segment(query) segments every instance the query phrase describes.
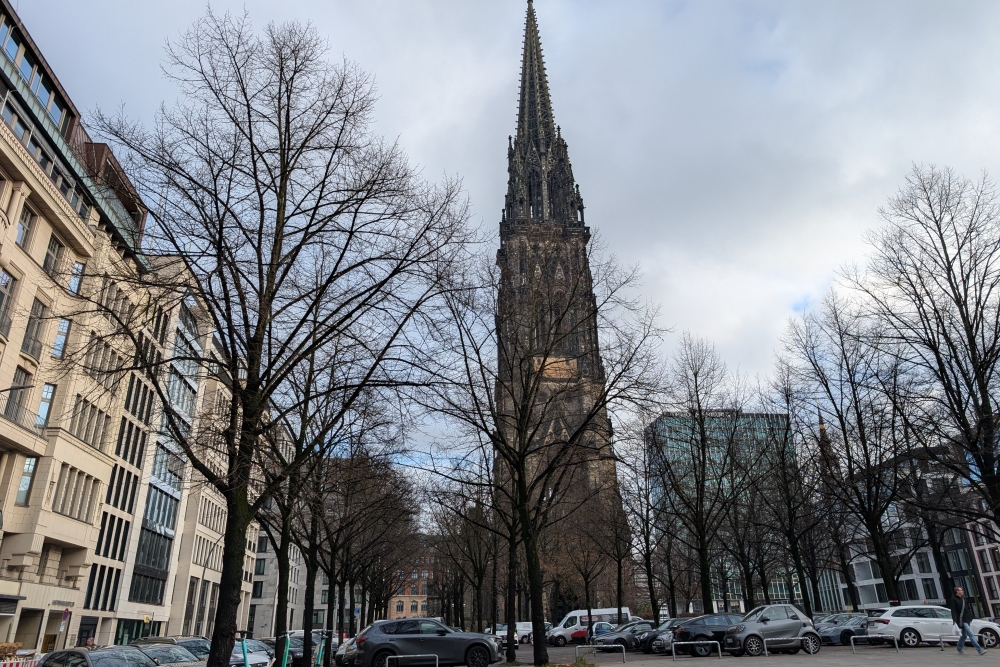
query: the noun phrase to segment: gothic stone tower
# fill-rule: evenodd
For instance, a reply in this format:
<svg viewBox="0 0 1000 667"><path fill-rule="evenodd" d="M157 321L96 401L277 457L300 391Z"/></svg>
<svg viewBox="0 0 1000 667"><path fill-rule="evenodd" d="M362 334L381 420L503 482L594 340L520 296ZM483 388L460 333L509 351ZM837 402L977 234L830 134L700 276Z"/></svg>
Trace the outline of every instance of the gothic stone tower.
<svg viewBox="0 0 1000 667"><path fill-rule="evenodd" d="M498 405L512 424L538 421L527 430L544 435L529 447L543 458L554 455L578 472L565 482L595 488L616 488L614 466L610 452L610 427L601 398L606 379L597 339L597 309L588 255L589 229L584 223L584 204L573 176L565 139L554 122L534 8L528 0L516 136L508 140L508 188L500 225L500 249L497 255L500 277L497 317L499 349Z"/></svg>

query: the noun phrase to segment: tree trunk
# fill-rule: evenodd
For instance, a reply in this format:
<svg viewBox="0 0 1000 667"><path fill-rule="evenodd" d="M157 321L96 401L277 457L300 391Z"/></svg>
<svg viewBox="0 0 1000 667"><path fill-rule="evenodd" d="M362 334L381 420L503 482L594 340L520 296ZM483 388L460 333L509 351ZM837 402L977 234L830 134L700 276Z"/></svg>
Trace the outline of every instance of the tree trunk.
<svg viewBox="0 0 1000 667"><path fill-rule="evenodd" d="M707 540L701 539L698 548L699 571L702 594L702 598L703 614L709 614L714 613L714 599L712 593L711 560Z"/></svg>
<svg viewBox="0 0 1000 667"><path fill-rule="evenodd" d="M661 623L660 616L660 605L657 596L652 561L652 556L651 551L648 547L644 552L643 565L646 577L647 589L655 625L657 626Z"/></svg>
<svg viewBox="0 0 1000 667"><path fill-rule="evenodd" d="M769 578L766 571L766 567L762 560L758 566L758 573L762 586L762 592L764 603L770 605L772 602L770 595L770 591L769 587L770 583Z"/></svg>
<svg viewBox="0 0 1000 667"><path fill-rule="evenodd" d="M324 653L324 667L330 667L334 659L333 636L335 632L334 621L336 614L336 608L335 583L332 570L326 574L329 578L329 587L327 593L327 617L325 626L327 631Z"/></svg>
<svg viewBox="0 0 1000 667"><path fill-rule="evenodd" d="M802 594L802 602L806 616L811 618L813 614L807 590L807 580L798 541L796 540L790 540L789 549L792 553L793 560L797 577ZM793 591L789 594L794 597Z"/></svg>
<svg viewBox="0 0 1000 667"><path fill-rule="evenodd" d="M594 622L591 598L591 582L589 578L584 579L585 597L588 615L588 643L593 643L593 628ZM619 620L620 618L620 609L619 611Z"/></svg>
<svg viewBox="0 0 1000 667"><path fill-rule="evenodd" d="M348 598L349 632L351 637L356 637L356 615L354 612L356 602L355 581L352 574L348 579L347 583L348 587Z"/></svg>
<svg viewBox="0 0 1000 667"><path fill-rule="evenodd" d="M538 534L533 528L528 511L528 495L523 477L517 480L518 485L517 494L519 519L527 572L533 637L545 637L543 581L539 555ZM542 641L536 641L532 644L534 660L533 664L537 666L546 665L549 661L546 643Z"/></svg>
<svg viewBox="0 0 1000 667"><path fill-rule="evenodd" d="M211 648L208 658L207 665L211 667L229 667L230 658L235 642L237 626L237 614L242 595L243 572L246 548L246 533L252 518L246 487L239 487L226 494L227 508L227 516L224 537L222 575Z"/></svg>
<svg viewBox="0 0 1000 667"><path fill-rule="evenodd" d="M317 548L310 548L304 555L306 575L303 620L303 667L309 667L314 663L312 650L312 643L310 639L313 627L313 615L315 607L315 580L319 569ZM318 540L318 525L315 516L310 521L310 537L314 545Z"/></svg>
<svg viewBox="0 0 1000 667"><path fill-rule="evenodd" d="M852 611L856 612L861 609L861 605L860 598L850 561L846 545L839 544L838 549L838 557L842 573L845 579L852 606Z"/></svg>
<svg viewBox="0 0 1000 667"><path fill-rule="evenodd" d="M515 646L517 640L515 635L516 617L516 568L517 544L515 536L509 536L508 543L508 557L507 590L505 609L507 628L507 643L506 660L510 663L516 662L517 655Z"/></svg>
<svg viewBox="0 0 1000 667"><path fill-rule="evenodd" d="M617 591L616 600L618 611L619 624L623 623L622 618L624 575L624 560L619 559L617 563Z"/></svg>

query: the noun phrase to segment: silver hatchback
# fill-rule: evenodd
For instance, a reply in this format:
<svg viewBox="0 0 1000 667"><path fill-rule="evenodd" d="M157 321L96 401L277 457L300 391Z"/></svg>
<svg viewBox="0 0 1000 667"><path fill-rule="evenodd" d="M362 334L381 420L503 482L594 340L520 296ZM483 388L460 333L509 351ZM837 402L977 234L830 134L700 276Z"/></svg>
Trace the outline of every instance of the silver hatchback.
<svg viewBox="0 0 1000 667"><path fill-rule="evenodd" d="M500 640L492 635L473 633L458 632L432 619L415 618L391 621L377 621L360 633L355 639L356 652L353 663L358 667L412 667L416 665L466 665L470 667L486 667L500 660L498 648ZM399 656L399 659L388 660L389 656Z"/></svg>
<svg viewBox="0 0 1000 667"><path fill-rule="evenodd" d="M764 654L766 640L766 651L796 653L801 649L808 654L815 654L821 649L822 642L810 619L792 605L779 604L757 607L746 615L740 622L727 628L723 648L732 655L737 657L743 655L756 656Z"/></svg>

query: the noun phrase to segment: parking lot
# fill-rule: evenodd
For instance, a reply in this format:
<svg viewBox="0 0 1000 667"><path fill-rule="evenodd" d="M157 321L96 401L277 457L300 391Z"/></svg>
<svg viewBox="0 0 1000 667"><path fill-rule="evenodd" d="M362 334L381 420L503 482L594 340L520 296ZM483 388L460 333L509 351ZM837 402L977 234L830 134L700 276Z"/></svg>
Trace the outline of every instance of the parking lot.
<svg viewBox="0 0 1000 667"><path fill-rule="evenodd" d="M812 656L801 653L794 655L785 654L754 658L746 657L734 658L723 652L722 660L735 667L739 663L747 663L747 667L765 667L771 665L813 667L882 666L931 666L972 663L993 664L1000 656L1000 650L989 651L982 659L968 646L964 655L959 655L954 647L946 646L943 653L939 647L925 646L913 649L901 649L898 655L892 646L858 646L856 654L852 654L850 647L834 646L824 646L818 654ZM645 667L665 667L673 662L670 655L649 655L638 652L631 652L626 655L627 664ZM592 653L590 649L581 649L579 653L591 663L603 666L621 665L621 653ZM551 664L571 664L575 661L574 647L568 646L561 648L549 647L549 656ZM677 664L693 662L704 667L711 667L709 660L719 661L714 653L711 659L677 656ZM522 646L518 652L519 663L531 664L531 646Z"/></svg>

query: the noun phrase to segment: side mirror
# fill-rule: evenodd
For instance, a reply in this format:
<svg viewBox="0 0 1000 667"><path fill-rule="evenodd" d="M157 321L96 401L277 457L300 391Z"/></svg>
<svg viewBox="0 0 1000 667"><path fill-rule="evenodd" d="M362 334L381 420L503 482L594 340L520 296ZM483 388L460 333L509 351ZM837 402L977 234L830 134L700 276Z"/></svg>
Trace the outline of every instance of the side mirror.
<svg viewBox="0 0 1000 667"><path fill-rule="evenodd" d="M445 636L448 634L446 630L442 629L438 629L436 634L439 636Z"/></svg>
<svg viewBox="0 0 1000 667"><path fill-rule="evenodd" d="M762 623L766 623L770 621L770 618L765 616L764 618L763 616L760 620Z"/></svg>

